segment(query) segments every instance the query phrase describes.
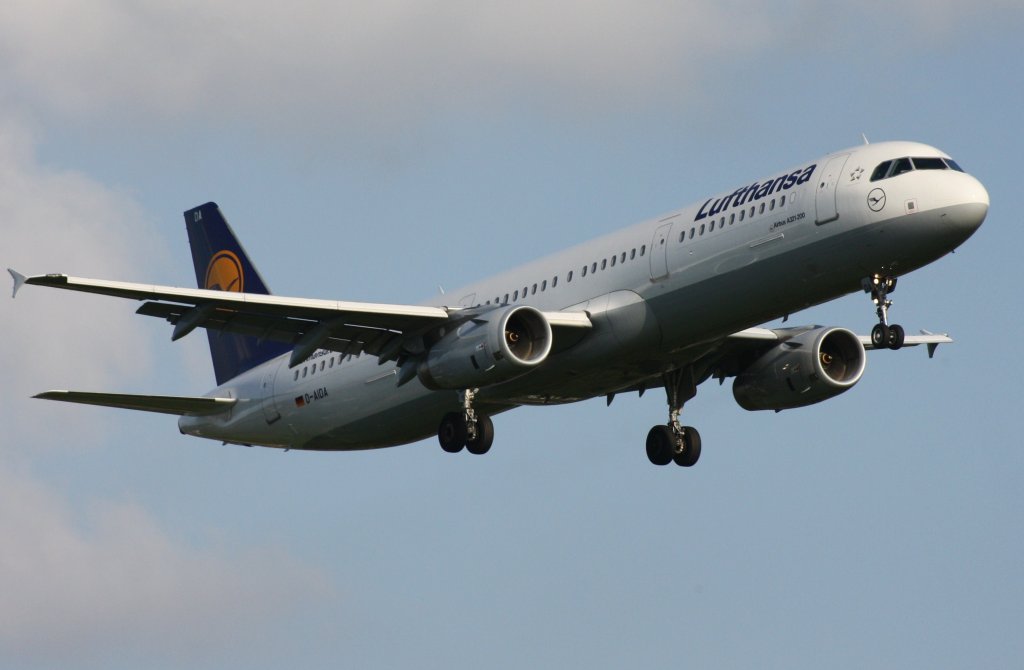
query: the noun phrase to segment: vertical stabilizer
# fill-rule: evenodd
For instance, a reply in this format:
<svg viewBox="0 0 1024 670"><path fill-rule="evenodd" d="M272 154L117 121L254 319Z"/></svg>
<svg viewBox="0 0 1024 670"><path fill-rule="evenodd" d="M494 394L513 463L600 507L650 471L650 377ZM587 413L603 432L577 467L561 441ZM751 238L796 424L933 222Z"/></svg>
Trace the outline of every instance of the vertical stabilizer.
<svg viewBox="0 0 1024 670"><path fill-rule="evenodd" d="M198 286L207 289L270 295L269 290L222 214L216 203L210 202L184 212ZM290 350L288 344L209 330L208 336L217 384L221 384L256 366Z"/></svg>

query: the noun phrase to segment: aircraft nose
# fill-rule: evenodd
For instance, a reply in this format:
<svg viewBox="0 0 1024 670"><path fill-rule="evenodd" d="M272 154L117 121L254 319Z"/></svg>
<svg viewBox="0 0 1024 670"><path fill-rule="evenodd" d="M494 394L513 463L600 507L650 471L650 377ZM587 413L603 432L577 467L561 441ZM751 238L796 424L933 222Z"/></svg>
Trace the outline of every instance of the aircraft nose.
<svg viewBox="0 0 1024 670"><path fill-rule="evenodd" d="M989 207L990 201L987 189L974 177L966 174L962 174L953 196L954 205L949 210L945 218L946 224L965 239L975 232L985 220Z"/></svg>

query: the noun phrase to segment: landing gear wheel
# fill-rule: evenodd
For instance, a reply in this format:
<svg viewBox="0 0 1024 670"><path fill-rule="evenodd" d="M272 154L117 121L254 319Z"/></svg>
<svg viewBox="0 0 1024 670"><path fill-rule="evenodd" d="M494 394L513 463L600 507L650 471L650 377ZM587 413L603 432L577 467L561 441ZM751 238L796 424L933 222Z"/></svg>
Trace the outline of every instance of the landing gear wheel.
<svg viewBox="0 0 1024 670"><path fill-rule="evenodd" d="M651 428L647 436L646 445L647 455L651 463L655 465L662 466L666 465L672 461L675 450L675 436L670 426L662 425L658 425Z"/></svg>
<svg viewBox="0 0 1024 670"><path fill-rule="evenodd" d="M886 343L887 347L892 350L897 350L901 348L905 341L905 332L902 326L894 324L888 327L888 337Z"/></svg>
<svg viewBox="0 0 1024 670"><path fill-rule="evenodd" d="M466 449L470 454L481 455L487 453L493 443L494 435L494 429L493 424L490 418L484 415L478 415L476 422L476 437L465 442Z"/></svg>
<svg viewBox="0 0 1024 670"><path fill-rule="evenodd" d="M450 412L443 417L438 430L438 436L439 442L443 450L449 453L457 453L466 445L468 434L468 429L462 413Z"/></svg>
<svg viewBox="0 0 1024 670"><path fill-rule="evenodd" d="M682 467L691 467L696 464L699 459L701 452L701 438L699 432L694 428L690 426L683 427L682 450L677 452L673 455L673 459L676 464Z"/></svg>
<svg viewBox="0 0 1024 670"><path fill-rule="evenodd" d="M889 326L879 323L872 328L871 335L871 339L872 345L876 348L883 348L888 347L891 335Z"/></svg>

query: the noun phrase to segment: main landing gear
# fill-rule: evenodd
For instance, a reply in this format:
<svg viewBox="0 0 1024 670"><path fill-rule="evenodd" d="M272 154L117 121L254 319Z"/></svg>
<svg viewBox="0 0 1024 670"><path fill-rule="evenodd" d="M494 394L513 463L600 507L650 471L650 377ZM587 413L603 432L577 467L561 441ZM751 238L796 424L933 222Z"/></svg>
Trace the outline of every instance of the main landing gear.
<svg viewBox="0 0 1024 670"><path fill-rule="evenodd" d="M701 452L701 436L694 427L680 425L679 418L684 403L695 396L696 388L692 368L688 367L664 374L663 378L670 412L668 425L656 425L649 431L646 442L647 455L652 464L661 466L673 462L682 467L691 467L697 463Z"/></svg>
<svg viewBox="0 0 1024 670"><path fill-rule="evenodd" d="M469 389L460 393L460 399L463 405L462 412L450 412L443 417L438 430L438 439L443 450L450 453L457 453L465 447L468 452L479 455L486 453L491 447L494 437L494 430L492 420L485 415L479 414L473 409L472 404L477 389Z"/></svg>
<svg viewBox="0 0 1024 670"><path fill-rule="evenodd" d="M887 298L888 294L894 292L898 278L891 276L877 275L861 280L864 291L870 293L873 302L876 306L876 311L879 321L873 328L871 332L871 340L874 348L888 348L896 351L903 346L905 339L905 332L902 326L888 323L888 308L892 306L892 301Z"/></svg>

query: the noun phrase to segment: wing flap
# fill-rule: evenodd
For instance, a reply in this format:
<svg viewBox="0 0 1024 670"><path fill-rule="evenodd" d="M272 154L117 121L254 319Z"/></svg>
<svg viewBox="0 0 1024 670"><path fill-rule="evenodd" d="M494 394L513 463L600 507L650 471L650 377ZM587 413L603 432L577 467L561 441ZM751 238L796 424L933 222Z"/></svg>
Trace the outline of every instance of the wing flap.
<svg viewBox="0 0 1024 670"><path fill-rule="evenodd" d="M200 416L217 414L228 411L237 403L237 399L225 398L169 396L125 394L52 390L35 395L33 398L135 410L167 414Z"/></svg>

